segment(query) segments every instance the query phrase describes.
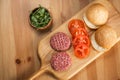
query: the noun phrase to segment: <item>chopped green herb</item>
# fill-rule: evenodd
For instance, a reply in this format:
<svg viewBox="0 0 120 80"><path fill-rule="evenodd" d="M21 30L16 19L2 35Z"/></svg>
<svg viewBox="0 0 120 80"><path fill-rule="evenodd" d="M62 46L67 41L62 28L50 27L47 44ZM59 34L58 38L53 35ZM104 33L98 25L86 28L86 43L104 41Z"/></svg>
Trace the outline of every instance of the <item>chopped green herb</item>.
<svg viewBox="0 0 120 80"><path fill-rule="evenodd" d="M30 20L32 24L33 25L38 28L41 27L43 27L47 25L51 19L50 13L43 7L40 6L39 8L32 12L30 16Z"/></svg>

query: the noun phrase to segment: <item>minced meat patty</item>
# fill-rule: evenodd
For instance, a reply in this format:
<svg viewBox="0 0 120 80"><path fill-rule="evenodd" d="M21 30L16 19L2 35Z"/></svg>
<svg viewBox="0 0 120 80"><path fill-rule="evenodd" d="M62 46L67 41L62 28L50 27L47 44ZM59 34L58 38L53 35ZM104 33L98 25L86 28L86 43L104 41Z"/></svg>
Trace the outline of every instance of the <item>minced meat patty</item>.
<svg viewBox="0 0 120 80"><path fill-rule="evenodd" d="M50 40L50 44L53 49L57 51L64 51L68 49L69 49L71 42L69 36L62 32L58 32L56 33L52 36Z"/></svg>
<svg viewBox="0 0 120 80"><path fill-rule="evenodd" d="M71 65L71 57L65 52L60 52L53 54L53 55L50 61L52 68L57 71L63 71L68 69Z"/></svg>

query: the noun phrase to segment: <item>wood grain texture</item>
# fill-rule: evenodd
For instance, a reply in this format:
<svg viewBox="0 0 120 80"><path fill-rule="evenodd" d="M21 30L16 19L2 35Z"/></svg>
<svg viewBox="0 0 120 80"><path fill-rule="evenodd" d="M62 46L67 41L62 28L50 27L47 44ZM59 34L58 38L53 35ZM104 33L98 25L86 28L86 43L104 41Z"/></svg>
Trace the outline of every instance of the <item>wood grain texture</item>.
<svg viewBox="0 0 120 80"><path fill-rule="evenodd" d="M60 25L71 17L75 14L91 1L91 0L43 0L0 0L0 80L22 80L26 79L32 74L40 68L40 63L39 59L37 55L37 47L39 40L40 40L46 36L50 31L46 33L43 33L36 31L32 28L30 26L28 22L28 18L29 12L30 11L34 8L38 6L38 4L40 4L45 7L50 9L53 15L54 21L53 27L52 30L54 30ZM120 79L120 54L120 42L114 46L111 50L89 65L72 78L70 79L73 80L116 80ZM111 0L111 1L120 12L120 4L119 6L120 1L118 0ZM51 74L48 73L44 74L38 78L40 80L44 78L44 80L47 79L56 80L56 79L49 76L47 77L43 75L47 75L46 74L50 75ZM17 60L17 65L16 63ZM102 74L101 72L102 70Z"/></svg>

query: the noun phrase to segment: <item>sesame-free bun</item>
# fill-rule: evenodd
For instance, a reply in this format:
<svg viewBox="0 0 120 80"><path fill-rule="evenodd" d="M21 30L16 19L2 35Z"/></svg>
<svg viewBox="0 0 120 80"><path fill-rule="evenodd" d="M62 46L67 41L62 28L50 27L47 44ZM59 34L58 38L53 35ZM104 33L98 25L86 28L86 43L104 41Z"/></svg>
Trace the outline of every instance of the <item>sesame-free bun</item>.
<svg viewBox="0 0 120 80"><path fill-rule="evenodd" d="M105 25L101 27L95 32L93 34L91 37L91 43L94 48L99 51L103 51L103 50L111 48L113 45L117 40L117 35L115 31L109 26L107 25Z"/></svg>
<svg viewBox="0 0 120 80"><path fill-rule="evenodd" d="M95 34L95 38L98 44L104 48L109 48L116 42L117 38L117 34L116 33L110 26L105 25L103 26L96 31Z"/></svg>
<svg viewBox="0 0 120 80"><path fill-rule="evenodd" d="M97 3L92 5L86 10L86 14L85 12L83 19L84 17L84 20L88 26L89 27L93 29L96 29L101 25L105 24L107 22L109 14L107 9L101 4L99 3Z"/></svg>

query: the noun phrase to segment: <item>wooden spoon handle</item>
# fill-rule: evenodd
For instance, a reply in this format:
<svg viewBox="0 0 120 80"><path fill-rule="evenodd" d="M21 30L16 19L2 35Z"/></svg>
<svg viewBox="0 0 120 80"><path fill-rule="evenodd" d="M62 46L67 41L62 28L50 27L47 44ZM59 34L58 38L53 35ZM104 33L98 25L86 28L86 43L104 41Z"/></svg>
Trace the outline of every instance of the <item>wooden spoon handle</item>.
<svg viewBox="0 0 120 80"><path fill-rule="evenodd" d="M32 75L29 79L29 80L33 80L42 74L47 71L47 68L42 68L44 69L41 69L37 72Z"/></svg>

